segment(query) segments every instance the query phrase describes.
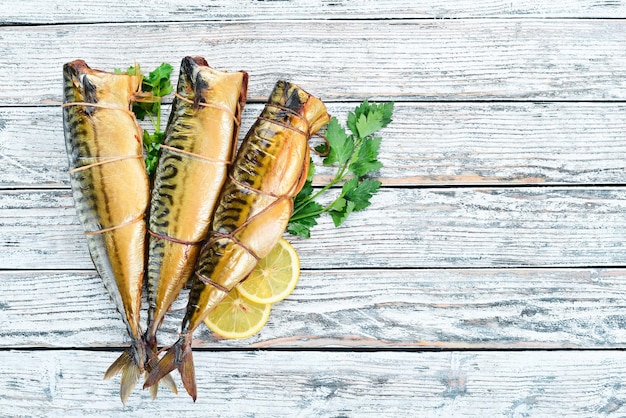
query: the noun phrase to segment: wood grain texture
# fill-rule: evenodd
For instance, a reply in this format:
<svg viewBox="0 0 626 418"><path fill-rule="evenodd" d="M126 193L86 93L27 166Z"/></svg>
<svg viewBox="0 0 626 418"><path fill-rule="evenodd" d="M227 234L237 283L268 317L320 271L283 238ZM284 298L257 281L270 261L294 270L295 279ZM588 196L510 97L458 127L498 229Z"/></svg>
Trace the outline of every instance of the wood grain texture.
<svg viewBox="0 0 626 418"><path fill-rule="evenodd" d="M289 298L273 306L269 322L261 332L245 340L222 340L203 326L195 334L195 346L210 348L288 348L292 349L337 347L354 348L438 348L459 349L620 348L626 344L625 314L626 310L626 269L582 269L560 269L346 270L303 271L299 284ZM52 347L65 348L124 347L128 342L121 318L110 301L99 277L92 271L20 271L0 272L0 346L7 348ZM168 315L159 335L161 345L172 344L177 338L188 292L184 291Z"/></svg>
<svg viewBox="0 0 626 418"><path fill-rule="evenodd" d="M626 184L624 128L626 124L626 3L609 0L520 1L366 0L209 1L163 0L157 8L146 0L0 1L0 162L0 376L0 415L13 416L345 416L514 416L622 416L625 408L626 286ZM175 397L163 389L157 402L137 388L126 407L119 402L119 378L103 382L102 374L128 343L121 321L93 268L68 187L60 112L62 63L81 57L95 68L111 69L139 62L147 70L165 61L174 64L174 80L184 55L204 55L215 68L250 71L250 95L243 130L247 129L276 80L285 77L325 100L340 119L361 99L398 101L394 123L385 131L381 158L386 167L376 174L386 185L366 211L352 216L344 228L336 229L324 218L309 240L293 239L304 269L298 288L287 300L274 306L269 322L260 333L244 341L220 340L204 328L197 335L194 352L200 397L196 405L184 394ZM161 344L173 343L186 301L186 290L163 325ZM326 181L330 172L320 167L316 184Z"/></svg>
<svg viewBox="0 0 626 418"><path fill-rule="evenodd" d="M334 228L329 218L323 218L309 240L295 240L295 247L300 252L303 269L366 268L486 267L563 266L625 266L623 238L626 234L626 189L622 187L582 188L532 188L439 189L385 189L375 195L366 211L354 214L341 228ZM0 193L0 266L5 269L91 269L92 265L82 231L77 219L69 190L46 190L42 191L7 191Z"/></svg>
<svg viewBox="0 0 626 418"><path fill-rule="evenodd" d="M277 79L288 78L318 96L337 101L370 99L421 100L554 100L589 101L622 100L626 97L626 50L623 46L626 28L621 20L460 19L444 20L319 21L307 23L288 21L278 23L265 21L239 22L32 26L0 28L0 38L9 40L0 56L0 73L9 75L0 79L0 105L25 104L58 104L61 100L60 82L62 64L81 57L95 68L111 69L139 62L146 68L152 68L164 61L177 65L184 55L205 55L212 66L232 70L246 69L251 75L249 94L251 100L265 99ZM37 57L37 72L32 72L32 56Z"/></svg>
<svg viewBox="0 0 626 418"><path fill-rule="evenodd" d="M183 416L187 417L224 416L386 416L481 417L504 416L586 416L623 415L626 390L623 379L626 369L621 352L409 352L198 352L194 354L199 398L195 404L183 393L176 396L162 389L156 401L151 401L148 392L135 389L126 407L122 406L117 393L120 380L102 381L102 373L118 354L112 352L68 351L42 352L14 351L0 353L0 407L7 416L86 417L99 416Z"/></svg>
<svg viewBox="0 0 626 418"><path fill-rule="evenodd" d="M208 2L187 2L179 0L161 0L158 7L148 0L136 0L132 1L110 0L106 4L93 0L76 0L69 3L62 0L39 1L35 0L20 1L20 7L13 7L11 0L0 0L0 24L47 24L70 23L182 21L248 19L278 20L285 19L336 19L357 18L361 19L418 18L506 17L594 17L621 18L626 17L626 7L622 2L607 0L564 0L556 2L515 0L511 1L489 0L478 2L467 0L444 1L406 0L385 1L363 0L357 2L345 0L276 0L264 1L242 0L215 0Z"/></svg>
<svg viewBox="0 0 626 418"><path fill-rule="evenodd" d="M579 103L397 103L394 112L394 122L382 132L381 160L385 167L376 174L384 184L409 186L420 185L528 184L626 184L626 143L623 137L623 128L626 124L626 106L613 104ZM0 161L7 168L0 171L0 188L15 188L68 187L67 160L64 144L61 112L60 108L40 107L0 108ZM262 108L258 103L245 107L242 134L246 132ZM330 103L329 112L343 122L355 105ZM334 172L322 166L319 158L315 158L318 175L315 184L325 184ZM167 123L168 105L164 110L163 123Z"/></svg>

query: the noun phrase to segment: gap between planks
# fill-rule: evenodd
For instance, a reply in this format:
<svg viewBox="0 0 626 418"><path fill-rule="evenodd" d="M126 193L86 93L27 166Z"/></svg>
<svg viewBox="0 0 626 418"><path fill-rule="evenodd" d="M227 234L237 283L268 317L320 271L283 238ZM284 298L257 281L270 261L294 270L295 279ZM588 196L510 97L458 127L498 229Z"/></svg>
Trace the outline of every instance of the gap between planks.
<svg viewBox="0 0 626 418"><path fill-rule="evenodd" d="M607 352L626 351L626 344L622 347L532 347L523 348L505 347L302 347L298 346L288 347L207 347L193 345L193 353L243 353L274 352L344 353L466 353L494 353L507 352L511 353L536 352L560 352L564 353L574 352L578 353L591 352ZM31 352L65 352L70 351L90 353L120 353L128 349L128 345L120 345L118 346L86 347L67 346L63 347L48 347L34 346L12 347L0 347L0 352L26 351Z"/></svg>

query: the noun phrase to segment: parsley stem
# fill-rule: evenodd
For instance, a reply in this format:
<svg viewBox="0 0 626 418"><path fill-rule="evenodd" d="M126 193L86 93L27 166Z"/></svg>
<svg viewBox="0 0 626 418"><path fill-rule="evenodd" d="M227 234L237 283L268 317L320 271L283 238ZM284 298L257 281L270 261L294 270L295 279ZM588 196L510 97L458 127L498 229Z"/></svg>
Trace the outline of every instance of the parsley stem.
<svg viewBox="0 0 626 418"><path fill-rule="evenodd" d="M299 215L295 215L295 213L294 211L294 215L291 216L290 221L290 222L295 221L309 217L319 215L325 212L325 210L320 210L312 212L311 212L304 214Z"/></svg>
<svg viewBox="0 0 626 418"><path fill-rule="evenodd" d="M308 203L314 200L319 196L341 181L343 177L342 170L340 170L334 178L325 186L317 192L306 198L301 201L298 206L294 208L292 215L292 219L299 219L295 215L301 211L306 205Z"/></svg>
<svg viewBox="0 0 626 418"><path fill-rule="evenodd" d="M161 123L161 104L160 100L157 104L157 113L156 118L155 133L160 133L161 131L160 127Z"/></svg>
<svg viewBox="0 0 626 418"><path fill-rule="evenodd" d="M360 211L369 206L372 195L379 190L381 183L375 180L366 179L367 175L379 169L382 165L377 159L381 139L372 135L392 122L393 103L371 104L366 100L353 111L348 114L347 124L349 131L340 125L336 118L332 117L326 130L327 143L326 147L328 152L322 163L328 167L335 167L335 173L331 181L315 192L309 178L294 200L295 206L288 229L290 233L306 238L310 237L311 228L317 224L317 218L324 213L329 213L335 226L340 226L351 213ZM331 203L325 207L315 200L334 186L342 188L331 195L338 194ZM308 174L312 176L316 167L312 166Z"/></svg>
<svg viewBox="0 0 626 418"><path fill-rule="evenodd" d="M358 159L359 151L363 143L363 138L357 137L355 143L354 151L347 162L340 166L334 178L325 186L317 192L301 201L298 206L294 210L292 216L292 220L302 219L295 216L298 213L305 207L307 203L314 200L332 187L340 182L344 179L351 164L352 164ZM326 209L319 214L326 212L335 201L343 197L343 193L334 200Z"/></svg>
<svg viewBox="0 0 626 418"><path fill-rule="evenodd" d="M155 127L155 134L158 130L157 125L155 119L152 114L151 112L146 112L146 114L150 120L153 127L154 129Z"/></svg>
<svg viewBox="0 0 626 418"><path fill-rule="evenodd" d="M292 221L294 221L312 216L317 216L327 212L332 208L337 201L345 196L343 189L339 195L331 203L324 207L320 210L315 211L300 215L301 216L293 216L296 214L295 210L290 219ZM313 198L329 188L329 186L327 185L317 193L313 197ZM299 209L300 209L304 206L300 206Z"/></svg>
<svg viewBox="0 0 626 418"><path fill-rule="evenodd" d="M317 216L322 214L328 212L336 201L337 200L343 197L343 192L341 195L337 197L337 199L330 204L323 208L323 209L296 216L294 210L294 213L290 219L290 221L295 221L309 217L313 216Z"/></svg>

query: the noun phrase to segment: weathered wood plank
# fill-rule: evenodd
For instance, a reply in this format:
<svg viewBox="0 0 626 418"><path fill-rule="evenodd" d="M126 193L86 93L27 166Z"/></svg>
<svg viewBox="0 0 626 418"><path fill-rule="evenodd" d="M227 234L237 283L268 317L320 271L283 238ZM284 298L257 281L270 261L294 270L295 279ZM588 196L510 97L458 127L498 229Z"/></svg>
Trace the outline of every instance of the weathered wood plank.
<svg viewBox="0 0 626 418"><path fill-rule="evenodd" d="M626 343L624 320L626 316L626 269L599 269L371 270L344 271L340 270L304 271L298 286L289 298L273 307L269 322L259 334L245 340L221 340L204 327L195 334L195 346L212 348L235 347L257 348L262 347L313 348L317 347L500 348L594 348L623 347ZM0 346L18 348L41 347L79 348L124 346L127 342L123 325L99 278L94 272L10 271L0 273ZM165 346L176 340L187 299L186 290L176 303L163 325L159 340Z"/></svg>
<svg viewBox="0 0 626 418"><path fill-rule="evenodd" d="M96 68L110 69L138 61L147 69L166 61L177 65L185 54L206 55L209 62L216 67L234 70L245 69L251 73L250 99L260 100L266 97L277 79L286 78L298 83L315 94L331 100L389 99L408 100L490 100L494 99L539 100L623 100L626 96L626 50L623 46L626 28L621 20L575 20L464 19L458 20L416 20L281 22L219 22L215 23L74 25L11 27L0 27L0 38L8 40L0 57L0 73L7 75L0 80L0 105L60 103L61 67L67 61L81 57ZM37 57L37 72L32 71L32 57Z"/></svg>
<svg viewBox="0 0 626 418"><path fill-rule="evenodd" d="M62 0L42 1L33 0L21 1L18 8L9 0L1 0L0 5L0 24L37 24L131 22L222 20L236 19L240 20L325 19L367 18L376 19L403 18L452 18L475 17L572 17L580 18L591 17L597 18L604 17L609 18L626 17L626 7L623 3L606 0L566 0L555 2L515 0L511 1L491 0L477 2L469 0L444 1L404 0L387 1L367 0L356 2L344 0L296 0L286 1L218 0L190 3L177 0L162 0L156 8L153 2L142 0L129 1L111 0L105 4L94 0L78 0L68 3Z"/></svg>
<svg viewBox="0 0 626 418"><path fill-rule="evenodd" d="M380 156L385 167L376 175L387 185L408 185L534 184L625 184L626 143L623 138L623 128L626 124L626 106L613 104L576 103L397 103L394 115L394 121L383 133L384 139ZM0 160L6 168L0 172L0 188L69 187L60 108L43 107L0 108ZM246 132L261 108L259 104L250 104L245 108L242 132ZM344 122L348 111L354 109L354 104L331 104L328 111ZM318 158L318 184L327 181L332 172L322 167ZM169 111L168 105L164 113L164 121Z"/></svg>
<svg viewBox="0 0 626 418"><path fill-rule="evenodd" d="M126 407L121 406L118 393L118 379L103 382L102 374L118 353L70 351L13 351L0 353L0 406L6 416L116 416L132 412L133 416L286 416L428 416L439 417L462 416L482 417L493 416L553 416L557 413L562 416L597 416L623 412L626 387L622 382L626 369L622 351L508 352L243 352L195 352L195 364L199 398L194 404L184 392L176 396L165 390L160 391L157 401L151 401L148 393L137 388L131 396Z"/></svg>
<svg viewBox="0 0 626 418"><path fill-rule="evenodd" d="M315 269L367 267L378 268L572 266L625 266L624 239L626 232L626 187L577 188L526 188L445 189L385 189L373 197L372 205L362 212L354 214L342 228L334 228L329 218L324 218L314 232L312 240L295 240L295 245L301 255L303 269ZM45 190L41 191L5 191L0 193L0 267L8 269L92 269L83 235L76 216L70 190Z"/></svg>

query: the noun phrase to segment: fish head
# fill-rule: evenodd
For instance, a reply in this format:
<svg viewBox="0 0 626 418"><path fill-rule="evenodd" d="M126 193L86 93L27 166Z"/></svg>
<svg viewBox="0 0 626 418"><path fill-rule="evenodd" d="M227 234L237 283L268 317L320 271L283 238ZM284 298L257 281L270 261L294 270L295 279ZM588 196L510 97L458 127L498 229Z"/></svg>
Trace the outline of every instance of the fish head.
<svg viewBox="0 0 626 418"><path fill-rule="evenodd" d="M329 122L330 118L327 112L325 104L318 98L310 94L295 84L284 80L279 80L276 84L268 102L278 104L298 114L308 122L308 134L312 135Z"/></svg>
<svg viewBox="0 0 626 418"><path fill-rule="evenodd" d="M90 82L84 78L87 71L91 70L84 60L76 60L63 65L63 74L66 86L70 88L71 93L67 94L66 100L76 102L83 102L94 103L94 93L89 98L85 93L86 90L95 93L95 87L89 83ZM89 84L89 88L85 89L85 80Z"/></svg>
<svg viewBox="0 0 626 418"><path fill-rule="evenodd" d="M138 71L138 75L118 74L104 71L94 70L87 65L85 61L80 59L64 64L64 78L72 87L74 97L72 100L77 102L94 103L118 103L130 102L132 97L140 88L142 80L142 76ZM89 108L93 111L95 108Z"/></svg>
<svg viewBox="0 0 626 418"><path fill-rule="evenodd" d="M200 104L204 99L202 95L203 91L208 90L209 86L207 81L203 77L201 73L203 67L210 68L204 58L198 56L194 57L188 56L182 59L179 81L177 88L178 93L193 101L195 110L199 109Z"/></svg>

